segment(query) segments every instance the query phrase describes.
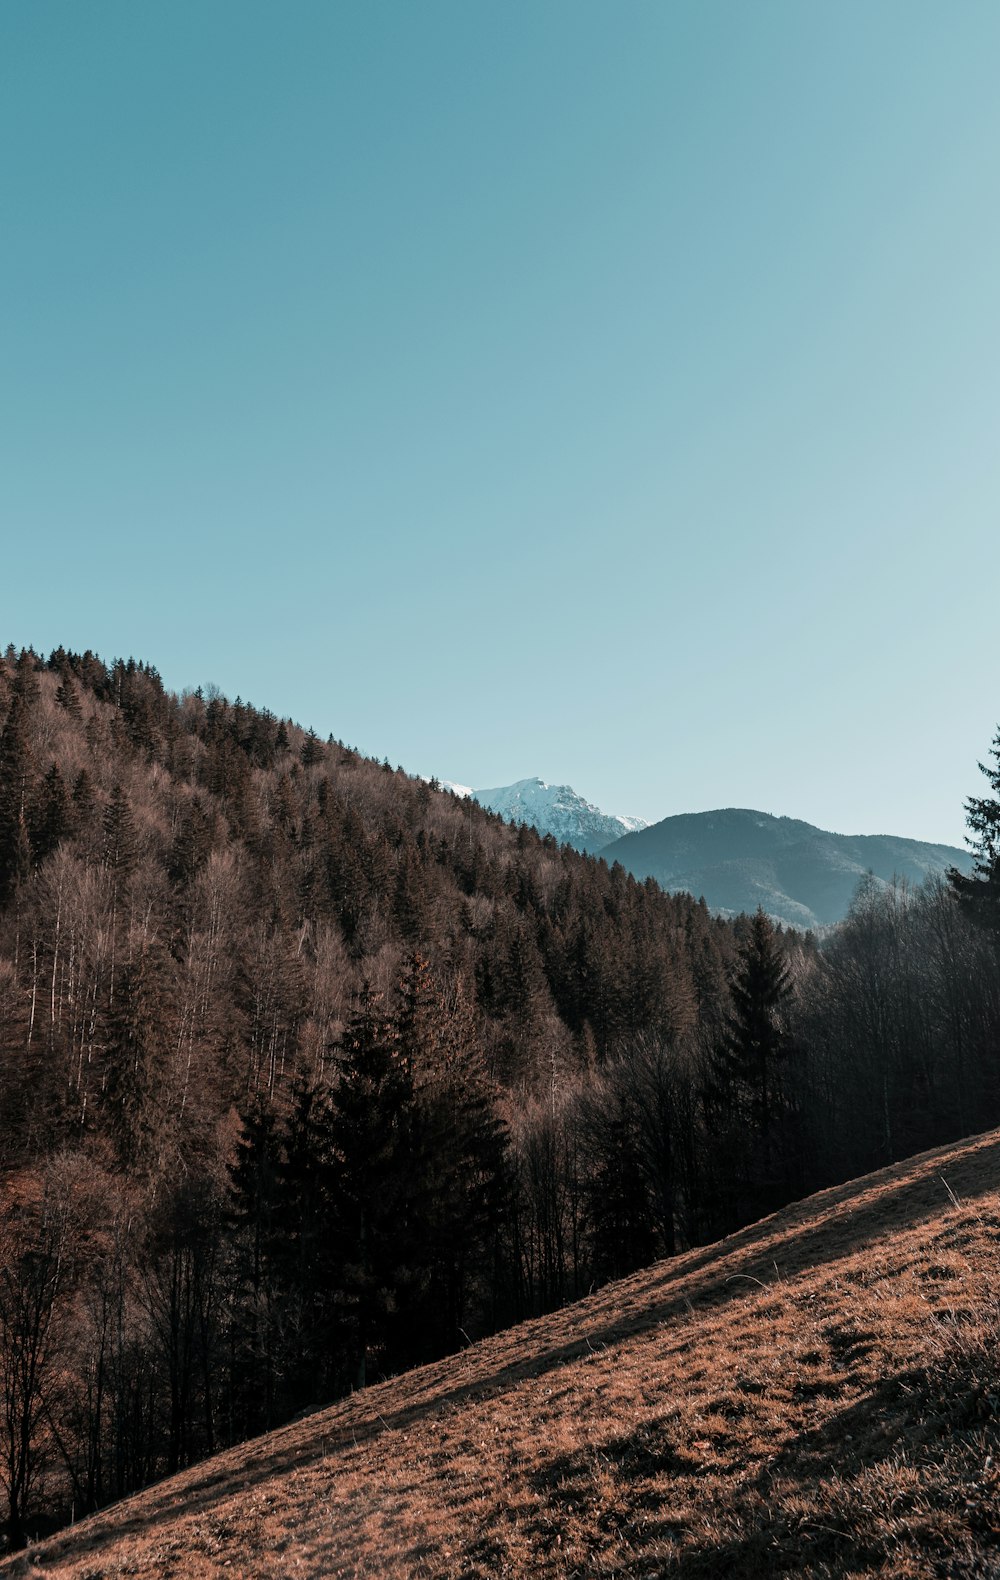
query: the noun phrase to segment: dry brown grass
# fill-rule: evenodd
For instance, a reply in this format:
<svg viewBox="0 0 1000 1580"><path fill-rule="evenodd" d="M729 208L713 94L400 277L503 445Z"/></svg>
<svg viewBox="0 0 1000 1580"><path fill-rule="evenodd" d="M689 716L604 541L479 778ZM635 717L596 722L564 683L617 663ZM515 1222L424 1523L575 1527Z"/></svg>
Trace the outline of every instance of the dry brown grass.
<svg viewBox="0 0 1000 1580"><path fill-rule="evenodd" d="M123 1577L325 1577L330 1576L501 1577L806 1576L1000 1576L1000 1134L991 1133L819 1195L719 1243L639 1274L553 1315L507 1332L450 1359L371 1389L159 1485L0 1566L3 1575L108 1580Z"/></svg>

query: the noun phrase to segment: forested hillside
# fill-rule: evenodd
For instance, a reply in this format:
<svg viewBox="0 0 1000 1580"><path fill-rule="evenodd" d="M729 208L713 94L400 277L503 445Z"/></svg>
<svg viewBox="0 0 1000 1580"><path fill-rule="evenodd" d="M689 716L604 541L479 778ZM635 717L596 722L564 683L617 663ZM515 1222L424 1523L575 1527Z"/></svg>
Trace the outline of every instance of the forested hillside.
<svg viewBox="0 0 1000 1580"><path fill-rule="evenodd" d="M800 1202L720 1242L635 1273L567 1307L353 1396L192 1468L0 1565L5 1580L88 1580L121 1576L136 1580L333 1580L406 1576L408 1580L561 1580L614 1576L616 1580L760 1580L777 1575L828 1580L994 1580L1000 1569L1000 1354L996 1291L1000 1270L1000 1133L924 1154Z"/></svg>
<svg viewBox="0 0 1000 1580"><path fill-rule="evenodd" d="M501 821L483 809L236 700L168 693L150 666L56 652L47 660L9 649L0 664L0 1158L5 1209L0 1277L0 1466L11 1543L379 1376L459 1347L480 1334L552 1308L615 1276L713 1237L815 1187L997 1121L1000 984L993 945L943 882L921 891L862 889L847 923L823 950L757 916L722 923L701 905Z"/></svg>

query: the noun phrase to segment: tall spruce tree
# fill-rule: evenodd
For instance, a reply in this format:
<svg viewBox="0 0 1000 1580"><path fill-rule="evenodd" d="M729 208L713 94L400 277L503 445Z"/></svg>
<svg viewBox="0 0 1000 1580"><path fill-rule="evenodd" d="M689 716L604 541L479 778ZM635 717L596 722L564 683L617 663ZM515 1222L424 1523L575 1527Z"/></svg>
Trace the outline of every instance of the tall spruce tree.
<svg viewBox="0 0 1000 1580"><path fill-rule="evenodd" d="M128 1169L146 1170L151 1166L159 1116L156 1101L157 1088L161 1085L167 1045L167 1005L162 965L151 950L129 959L119 974L117 994L108 1018L103 1087L109 1127L122 1165Z"/></svg>
<svg viewBox="0 0 1000 1580"><path fill-rule="evenodd" d="M118 783L113 790L103 821L104 843L103 855L104 865L118 877L128 875L135 867L138 857L138 844L133 813L126 792Z"/></svg>
<svg viewBox="0 0 1000 1580"><path fill-rule="evenodd" d="M786 1196L794 1166L793 1149L785 1132L786 1102L783 1066L792 1046L787 1012L794 989L771 919L758 907L739 952L730 985L730 1016L713 1055L705 1096L707 1119L715 1142L715 1227L719 1233L775 1209Z"/></svg>
<svg viewBox="0 0 1000 1580"><path fill-rule="evenodd" d="M972 837L968 840L974 851L974 866L972 874L964 874L953 867L948 873L949 881L963 908L974 923L994 934L1000 947L1000 728L998 728L986 763L978 764L992 791L990 796L970 797L966 802L966 820Z"/></svg>
<svg viewBox="0 0 1000 1580"><path fill-rule="evenodd" d="M78 694L71 678L68 673L64 673L57 688L55 698L57 705L68 713L75 719L79 719L82 712Z"/></svg>
<svg viewBox="0 0 1000 1580"><path fill-rule="evenodd" d="M39 863L58 846L59 842L71 832L73 818L69 794L57 764L53 762L44 778L32 822L32 851L35 861Z"/></svg>
<svg viewBox="0 0 1000 1580"><path fill-rule="evenodd" d="M0 736L0 905L5 904L30 871L31 853L28 823L32 780L32 761L28 735L27 706L20 691L15 687L6 721Z"/></svg>
<svg viewBox="0 0 1000 1580"><path fill-rule="evenodd" d="M425 959L414 953L405 964L396 1021L400 1053L414 1087L411 1223L413 1262L420 1275L410 1292L415 1297L410 1310L401 1313L403 1329L398 1335L398 1360L408 1364L459 1346L472 1288L489 1255L500 1214L505 1131L499 1120L481 1059L472 1015L463 1000L446 1007Z"/></svg>
<svg viewBox="0 0 1000 1580"><path fill-rule="evenodd" d="M771 922L761 907L750 921L749 935L742 947L731 986L732 1020L721 1050L721 1065L741 1094L743 1108L755 1129L766 1134L772 1129L780 1101L780 1065L790 1043L785 1012L792 993L791 980Z"/></svg>
<svg viewBox="0 0 1000 1580"><path fill-rule="evenodd" d="M333 1190L329 1104L326 1092L304 1077L296 1081L280 1167L277 1221L280 1232L274 1248L274 1268L277 1280L280 1333L276 1361L285 1410L296 1410L325 1401L354 1382L345 1359L343 1272L344 1240L338 1232Z"/></svg>
<svg viewBox="0 0 1000 1580"><path fill-rule="evenodd" d="M276 1407L278 1312L282 1293L279 1275L292 1226L283 1210L284 1151L273 1108L262 1096L255 1097L244 1112L236 1156L229 1169L232 1192L230 1219L235 1232L236 1252L234 1263L235 1285L231 1334L230 1406L236 1434L242 1436L269 1429L274 1424Z"/></svg>
<svg viewBox="0 0 1000 1580"><path fill-rule="evenodd" d="M329 1126L332 1220L338 1279L344 1302L345 1338L356 1386L365 1385L371 1366L383 1364L393 1313L406 1300L417 1272L412 1263L411 1217L414 1193L412 1171L414 1136L413 1078L401 1051L396 1025L379 998L366 983L344 1033L338 1075L331 1094Z"/></svg>

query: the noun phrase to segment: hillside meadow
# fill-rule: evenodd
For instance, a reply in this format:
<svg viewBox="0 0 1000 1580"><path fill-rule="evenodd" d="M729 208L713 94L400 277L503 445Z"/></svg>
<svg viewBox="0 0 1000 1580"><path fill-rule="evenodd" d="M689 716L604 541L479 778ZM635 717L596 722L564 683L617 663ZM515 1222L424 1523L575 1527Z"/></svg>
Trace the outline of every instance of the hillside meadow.
<svg viewBox="0 0 1000 1580"><path fill-rule="evenodd" d="M0 1566L9 1580L117 1580L121 1577L411 1576L415 1577L754 1576L788 1571L809 1577L990 1576L1000 1564L1000 1372L997 1355L1000 1254L1000 1133L930 1152L796 1204L717 1243L658 1264L556 1312L485 1340L452 1357L367 1389L136 1495Z"/></svg>

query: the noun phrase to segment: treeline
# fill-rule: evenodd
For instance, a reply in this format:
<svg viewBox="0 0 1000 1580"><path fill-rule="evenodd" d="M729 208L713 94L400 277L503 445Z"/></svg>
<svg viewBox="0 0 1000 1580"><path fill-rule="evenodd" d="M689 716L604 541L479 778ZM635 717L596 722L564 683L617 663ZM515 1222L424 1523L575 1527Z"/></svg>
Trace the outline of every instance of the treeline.
<svg viewBox="0 0 1000 1580"><path fill-rule="evenodd" d="M0 1278L0 1468L13 1544L41 1522L77 1515L373 1377L434 1357L664 1255L714 1237L813 1188L997 1121L1000 991L993 944L944 883L918 894L867 886L844 927L825 946L774 930L765 917L713 920L703 904L636 880L282 719L218 695L170 695L149 666L57 651L47 660L10 650L0 665L0 1180L5 1210Z"/></svg>

